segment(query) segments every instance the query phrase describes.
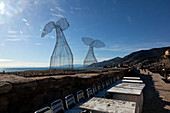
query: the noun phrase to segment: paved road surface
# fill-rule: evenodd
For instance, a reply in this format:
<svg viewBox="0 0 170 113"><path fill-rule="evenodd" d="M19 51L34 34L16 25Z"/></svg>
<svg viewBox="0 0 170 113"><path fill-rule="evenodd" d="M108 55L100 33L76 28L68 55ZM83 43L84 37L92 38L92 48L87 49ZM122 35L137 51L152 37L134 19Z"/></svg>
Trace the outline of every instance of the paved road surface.
<svg viewBox="0 0 170 113"><path fill-rule="evenodd" d="M146 86L144 89L144 100L143 109L143 113L170 113L170 83L166 83L161 79L163 78L160 74L156 73L153 73L147 70L146 71L142 70L140 70L140 73L141 77L144 82Z"/></svg>

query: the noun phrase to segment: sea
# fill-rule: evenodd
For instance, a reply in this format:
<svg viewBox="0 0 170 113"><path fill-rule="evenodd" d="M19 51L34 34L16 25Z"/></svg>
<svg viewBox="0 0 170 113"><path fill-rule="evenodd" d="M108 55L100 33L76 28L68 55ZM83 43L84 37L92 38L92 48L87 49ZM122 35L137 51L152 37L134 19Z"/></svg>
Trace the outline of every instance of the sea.
<svg viewBox="0 0 170 113"><path fill-rule="evenodd" d="M19 68L0 68L0 72L6 71L4 72L13 72L20 71L33 70L48 70L50 68L48 67L23 67Z"/></svg>
<svg viewBox="0 0 170 113"><path fill-rule="evenodd" d="M0 68L0 72L4 72L2 71L9 72L13 72L20 71L33 70L47 70L50 68L48 67L23 67L19 68ZM83 69L83 67L74 67L74 69ZM91 69L93 68L88 68Z"/></svg>

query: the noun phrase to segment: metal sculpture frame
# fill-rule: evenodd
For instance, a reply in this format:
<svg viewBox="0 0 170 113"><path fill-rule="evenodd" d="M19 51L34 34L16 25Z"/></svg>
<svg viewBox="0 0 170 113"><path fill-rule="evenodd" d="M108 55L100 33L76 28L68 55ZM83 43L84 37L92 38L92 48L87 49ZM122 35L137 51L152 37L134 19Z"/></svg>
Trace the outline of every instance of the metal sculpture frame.
<svg viewBox="0 0 170 113"><path fill-rule="evenodd" d="M51 21L45 25L45 26L42 33L41 37L43 37L47 34L50 33L55 27L56 33L56 43L50 59L50 69L73 69L73 55L69 46L64 35L63 30L67 29L69 27L69 23L67 22L66 18L63 18L59 20L55 23L52 21Z"/></svg>
<svg viewBox="0 0 170 113"><path fill-rule="evenodd" d="M83 37L82 40L83 41L85 45L89 46L89 49L83 63L83 67L86 68L90 65L93 64L93 67L97 67L98 65L97 66L98 62L94 54L94 47L99 48L103 47L106 45L104 43L99 40L94 40L91 38Z"/></svg>

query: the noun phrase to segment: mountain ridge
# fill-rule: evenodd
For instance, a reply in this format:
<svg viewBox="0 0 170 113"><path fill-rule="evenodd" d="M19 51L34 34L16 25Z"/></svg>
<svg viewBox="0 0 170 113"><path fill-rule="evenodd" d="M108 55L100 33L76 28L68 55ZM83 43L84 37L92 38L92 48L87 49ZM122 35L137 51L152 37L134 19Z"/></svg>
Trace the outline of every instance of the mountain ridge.
<svg viewBox="0 0 170 113"><path fill-rule="evenodd" d="M124 58L117 57L107 60L100 62L98 62L98 66L100 67L109 66L117 66L119 64L136 65L140 63L144 64L146 62L150 62L154 61L158 59L163 55L164 55L165 51L169 49L170 49L170 46L166 47L156 48L154 48L147 50L142 50L133 52L123 57ZM96 64L91 64L90 67L94 66Z"/></svg>

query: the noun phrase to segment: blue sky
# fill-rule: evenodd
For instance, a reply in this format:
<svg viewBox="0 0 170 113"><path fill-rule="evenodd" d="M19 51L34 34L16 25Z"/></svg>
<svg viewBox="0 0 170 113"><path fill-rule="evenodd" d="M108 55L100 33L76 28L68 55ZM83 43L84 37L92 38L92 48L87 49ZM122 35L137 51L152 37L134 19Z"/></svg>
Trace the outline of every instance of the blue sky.
<svg viewBox="0 0 170 113"><path fill-rule="evenodd" d="M169 46L170 44L170 0L101 0L0 0L0 67L20 67L24 66L31 67L38 66L36 67L43 66L41 67L49 66L50 57L52 53L56 39L55 38L55 30L41 39L41 32L45 24L51 21L56 21L63 17L67 18L70 25L70 27L64 31L65 36L70 47L73 53L74 59L74 64L82 64L88 49L88 47L82 42L81 37L89 37L95 39L99 39L105 43L106 47L102 48L95 48L95 54L99 62L100 61L107 60L118 56L123 57L128 54L137 50L155 48Z"/></svg>

